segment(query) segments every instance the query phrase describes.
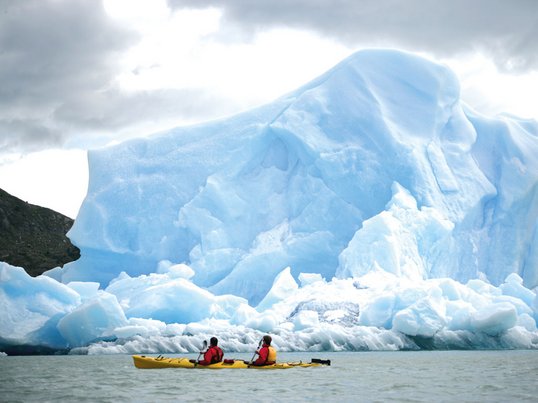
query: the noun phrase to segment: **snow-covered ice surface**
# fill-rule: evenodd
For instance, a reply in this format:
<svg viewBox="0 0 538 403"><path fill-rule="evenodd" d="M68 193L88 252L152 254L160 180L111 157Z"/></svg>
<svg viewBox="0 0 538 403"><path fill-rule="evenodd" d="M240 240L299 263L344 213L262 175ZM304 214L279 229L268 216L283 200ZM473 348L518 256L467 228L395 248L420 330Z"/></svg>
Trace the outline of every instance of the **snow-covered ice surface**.
<svg viewBox="0 0 538 403"><path fill-rule="evenodd" d="M312 82L266 106L227 119L174 130L89 153L90 179L88 193L69 236L81 250L81 259L35 279L2 262L0 270L0 346L34 345L85 353L197 351L203 339L217 334L226 350L252 351L263 332L270 332L280 350L336 350L450 348L538 348L538 298L538 123L505 116L488 119L460 103L458 79L445 67L408 53L385 50L360 51Z"/></svg>

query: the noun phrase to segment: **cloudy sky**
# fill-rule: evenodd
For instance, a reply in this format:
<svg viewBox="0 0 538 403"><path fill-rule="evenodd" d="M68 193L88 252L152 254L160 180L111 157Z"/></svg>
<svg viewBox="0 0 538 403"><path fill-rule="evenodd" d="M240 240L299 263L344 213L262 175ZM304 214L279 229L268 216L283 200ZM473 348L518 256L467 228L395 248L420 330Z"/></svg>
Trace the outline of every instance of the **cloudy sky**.
<svg viewBox="0 0 538 403"><path fill-rule="evenodd" d="M311 80L357 50L374 47L388 47L414 52L450 66L461 79L463 101L487 116L504 112L527 118L538 118L538 0L148 0L0 0L0 188L32 203L47 206L75 218L87 188L86 150L173 127L229 115L269 101Z"/></svg>

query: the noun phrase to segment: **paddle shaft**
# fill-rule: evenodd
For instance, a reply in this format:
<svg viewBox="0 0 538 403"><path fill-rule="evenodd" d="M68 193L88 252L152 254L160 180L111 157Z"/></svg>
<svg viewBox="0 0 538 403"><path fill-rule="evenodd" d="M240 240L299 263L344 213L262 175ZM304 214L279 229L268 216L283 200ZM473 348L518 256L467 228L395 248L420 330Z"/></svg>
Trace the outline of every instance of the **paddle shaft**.
<svg viewBox="0 0 538 403"><path fill-rule="evenodd" d="M259 342L257 349L253 355L250 361L251 363L253 362L255 357L263 342L263 337Z"/></svg>

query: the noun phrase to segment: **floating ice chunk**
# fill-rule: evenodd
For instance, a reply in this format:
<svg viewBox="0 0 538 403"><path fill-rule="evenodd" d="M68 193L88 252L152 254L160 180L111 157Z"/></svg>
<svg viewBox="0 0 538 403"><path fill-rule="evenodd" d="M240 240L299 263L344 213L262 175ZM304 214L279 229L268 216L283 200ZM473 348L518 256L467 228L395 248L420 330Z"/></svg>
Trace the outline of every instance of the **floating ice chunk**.
<svg viewBox="0 0 538 403"><path fill-rule="evenodd" d="M444 318L444 313L440 311L439 307L435 306L432 300L423 298L412 305L396 313L393 318L392 323L393 324L392 329L411 336L415 336L432 337L434 334L445 326L446 322Z"/></svg>
<svg viewBox="0 0 538 403"><path fill-rule="evenodd" d="M178 278L191 279L195 274L194 270L186 264L174 264L168 260L164 260L159 263L157 273L162 274L167 274L171 278Z"/></svg>
<svg viewBox="0 0 538 403"><path fill-rule="evenodd" d="M451 301L459 301L462 297L463 285L451 279L445 278L443 279L438 279L437 286L442 290L443 296L447 299Z"/></svg>
<svg viewBox="0 0 538 403"><path fill-rule="evenodd" d="M538 348L538 336L536 331L530 332L524 327L520 326L516 326L509 329L501 335L502 347L506 348L517 349L534 349Z"/></svg>
<svg viewBox="0 0 538 403"><path fill-rule="evenodd" d="M71 282L67 284L67 286L77 292L80 296L83 302L93 297L97 296L100 284L96 282L80 282Z"/></svg>
<svg viewBox="0 0 538 403"><path fill-rule="evenodd" d="M532 307L534 311L534 316L537 321L538 321L538 292L537 294L533 301Z"/></svg>
<svg viewBox="0 0 538 403"><path fill-rule="evenodd" d="M412 211L417 210L417 203L414 197L410 193L410 192L398 183L394 182L391 187L392 197L390 201L386 204L385 208L388 210L393 210L400 209Z"/></svg>
<svg viewBox="0 0 538 403"><path fill-rule="evenodd" d="M159 333L153 332L145 326L141 325L127 325L125 326L121 326L114 329L113 333L115 337L122 338L131 338L137 335L144 337L149 337Z"/></svg>
<svg viewBox="0 0 538 403"><path fill-rule="evenodd" d="M533 317L525 313L518 316L517 323L516 325L525 328L527 331L532 332L536 332L537 329L536 322Z"/></svg>
<svg viewBox="0 0 538 403"><path fill-rule="evenodd" d="M275 313L269 310L249 319L245 324L245 326L265 332L274 332L280 322L279 317Z"/></svg>
<svg viewBox="0 0 538 403"><path fill-rule="evenodd" d="M375 297L364 306L362 308L359 317L360 324L366 326L371 326L382 327L388 329L392 328L392 320L394 313L396 296L392 294L382 294Z"/></svg>
<svg viewBox="0 0 538 403"><path fill-rule="evenodd" d="M169 268L174 264L169 260L165 260L167 259L163 260L162 260L158 263L156 273L161 274L167 273Z"/></svg>
<svg viewBox="0 0 538 403"><path fill-rule="evenodd" d="M413 261L413 268L408 267L408 257L412 259L417 246L410 243L403 244L404 238L400 236L401 224L390 212L385 211L363 222L362 228L357 231L347 247L340 255L339 260L340 264L336 274L337 278L360 277L377 266L398 276L402 275L403 265L410 269L409 275L415 277L422 278L420 264L418 260Z"/></svg>
<svg viewBox="0 0 538 403"><path fill-rule="evenodd" d="M81 303L80 295L72 289L47 276L30 277L22 268L12 266L6 263L0 262L0 341L10 345L40 345L55 348L66 348L66 342L57 331L56 324L60 318Z"/></svg>
<svg viewBox="0 0 538 403"><path fill-rule="evenodd" d="M130 275L123 271L121 271L118 275L118 276L112 279L109 284L109 287L116 282L123 280L131 279L132 278Z"/></svg>
<svg viewBox="0 0 538 403"><path fill-rule="evenodd" d="M533 315L533 310L525 302L518 298L507 295L503 295L499 296L495 296L491 298L491 301L495 303L508 303L516 309L517 315L526 314Z"/></svg>
<svg viewBox="0 0 538 403"><path fill-rule="evenodd" d="M300 273L298 277L299 280L301 284L301 287L304 287L313 283L323 281L321 274L317 273Z"/></svg>
<svg viewBox="0 0 538 403"><path fill-rule="evenodd" d="M291 274L291 270L290 267L287 267L278 274L273 283L272 287L263 299L258 305L256 309L261 312L271 307L276 303L281 301L292 294L299 288L295 280Z"/></svg>
<svg viewBox="0 0 538 403"><path fill-rule="evenodd" d="M471 317L476 311L475 307L469 302L462 300L450 300L446 302L446 313L447 329L452 330L467 330L471 329Z"/></svg>
<svg viewBox="0 0 538 403"><path fill-rule="evenodd" d="M55 267L55 268L50 269L42 273L42 275L52 278L59 282L61 282L62 278L63 270L64 272L63 268L59 267Z"/></svg>
<svg viewBox="0 0 538 403"><path fill-rule="evenodd" d="M210 292L197 286L190 281L182 277L176 277L172 271L164 274L158 274L154 273L133 278L128 276L115 280L107 287L106 291L116 295L128 318L134 317L159 320L165 323L189 323L212 317L229 319L234 315L238 306L247 303L245 299L230 295L215 296ZM188 267L180 264L178 270L182 273L189 273ZM169 266L168 269L175 267Z"/></svg>
<svg viewBox="0 0 538 403"><path fill-rule="evenodd" d="M494 336L513 327L517 322L517 312L515 307L509 303L505 302L499 303L492 303L478 310L471 318L470 322L473 330L486 333L486 334Z"/></svg>
<svg viewBox="0 0 538 403"><path fill-rule="evenodd" d="M400 279L393 274L383 270L375 263L373 269L364 275L359 277L355 277L354 284L355 288L370 288L374 289L393 288L392 285L399 283Z"/></svg>
<svg viewBox="0 0 538 403"><path fill-rule="evenodd" d="M115 296L101 290L97 296L87 301L62 318L58 323L57 327L60 333L69 343L71 347L83 346L94 340L112 336L115 328L127 325L126 317Z"/></svg>
<svg viewBox="0 0 538 403"><path fill-rule="evenodd" d="M329 309L324 312L323 319L324 321L336 323L344 323L346 317L349 313L349 312L346 306L342 306L342 309Z"/></svg>
<svg viewBox="0 0 538 403"><path fill-rule="evenodd" d="M54 309L58 307L58 303L62 303L72 305L80 302L80 296L74 291L65 285L49 277L45 276L32 277L26 273L23 268L12 266L4 262L0 262L0 288L7 296L16 297L37 297L42 293L51 296L57 303L52 302L36 310L42 312L50 310L53 314L58 312Z"/></svg>
<svg viewBox="0 0 538 403"><path fill-rule="evenodd" d="M162 333L163 336L168 336L179 335L183 334L186 326L185 324L179 324L176 323L172 324L166 324L166 326L163 332Z"/></svg>
<svg viewBox="0 0 538 403"><path fill-rule="evenodd" d="M467 282L467 287L480 295L501 295L502 293L500 289L482 280L478 279L472 279Z"/></svg>
<svg viewBox="0 0 538 403"><path fill-rule="evenodd" d="M259 316L259 312L254 308L247 304L242 304L238 306L230 320L231 323L236 325L248 323L255 318Z"/></svg>
<svg viewBox="0 0 538 403"><path fill-rule="evenodd" d="M247 305L249 304L246 299L229 294L225 295L214 296L214 300L211 309L209 318L214 319L223 319L228 320L232 318L240 307Z"/></svg>
<svg viewBox="0 0 538 403"><path fill-rule="evenodd" d="M194 275L195 273L193 269L188 266L184 264L176 264L178 265L174 265L169 268L169 276L173 278L180 278L191 279Z"/></svg>
<svg viewBox="0 0 538 403"><path fill-rule="evenodd" d="M380 268L399 277L406 277L413 280L425 279L429 277L431 268L436 265L440 255L449 252L445 246L455 224L443 218L439 212L433 208L424 207L418 210L416 201L408 191L396 182L392 186L393 195L385 210L369 219L364 221L362 227L355 234L347 246L339 256L339 266L335 275L340 278L353 277L359 277L376 268Z"/></svg>
<svg viewBox="0 0 538 403"><path fill-rule="evenodd" d="M427 286L433 284L431 283L417 282L414 286L408 285L400 289L396 289L395 311L401 310L411 306L412 305L421 300L426 300L430 299Z"/></svg>
<svg viewBox="0 0 538 403"><path fill-rule="evenodd" d="M306 328L315 328L319 327L319 321L318 312L314 311L306 310L302 310L298 314L294 316L293 321L294 326L296 330L302 330Z"/></svg>
<svg viewBox="0 0 538 403"><path fill-rule="evenodd" d="M160 320L167 323L186 323L198 321L211 316L215 299L214 295L209 292L198 287L189 281L181 278L146 288L130 299L129 306L125 313L130 317L151 318Z"/></svg>
<svg viewBox="0 0 538 403"><path fill-rule="evenodd" d="M518 284L522 285L523 283L523 279L516 273L512 273L508 275L505 280L505 283L510 284Z"/></svg>
<svg viewBox="0 0 538 403"><path fill-rule="evenodd" d="M515 273L511 273L506 279L504 284L499 287L504 295L507 295L515 297L523 301L531 308L536 295L534 292L527 288L523 286L523 280L520 276Z"/></svg>
<svg viewBox="0 0 538 403"><path fill-rule="evenodd" d="M171 279L167 275L159 274L142 275L137 277L132 277L123 271L116 278L111 281L109 286L104 290L116 296L120 304L124 310L129 309L131 299L137 300L136 299L139 293L143 292L146 288L165 283Z"/></svg>
<svg viewBox="0 0 538 403"><path fill-rule="evenodd" d="M339 291L345 292L344 289L335 287L333 290L328 290L324 291L317 289L312 290L310 294L305 294L300 297L293 297L288 300L274 306L273 309L281 315L282 321L287 320L294 321L297 315L301 315L303 311L317 313L317 319L319 322L336 323L342 326L354 326L359 324L359 319L360 308L358 303L351 302L352 298L348 299L339 294L334 295ZM292 311L289 310L294 307Z"/></svg>
<svg viewBox="0 0 538 403"><path fill-rule="evenodd" d="M113 333L116 337L123 338L134 337L132 336L139 335L145 337L149 337L159 335L165 333L167 329L167 325L163 322L157 320L137 318L130 318L127 325L115 328Z"/></svg>

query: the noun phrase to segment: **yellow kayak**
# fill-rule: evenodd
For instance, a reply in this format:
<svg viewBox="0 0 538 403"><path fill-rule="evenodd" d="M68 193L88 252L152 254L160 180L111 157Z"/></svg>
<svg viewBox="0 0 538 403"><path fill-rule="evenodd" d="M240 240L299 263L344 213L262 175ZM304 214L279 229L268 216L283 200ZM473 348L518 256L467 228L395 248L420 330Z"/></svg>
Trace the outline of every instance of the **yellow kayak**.
<svg viewBox="0 0 538 403"><path fill-rule="evenodd" d="M248 368L255 369L285 369L299 367L307 367L330 366L330 360L312 359L310 363L296 362L277 363L263 366L254 366L249 364L242 360L225 360L221 362L205 366L197 364L196 360L191 360L187 358L169 358L160 356L156 357L139 355L133 355L134 364L136 368L143 369L172 368L196 368L219 369L229 368L232 369L244 369Z"/></svg>

